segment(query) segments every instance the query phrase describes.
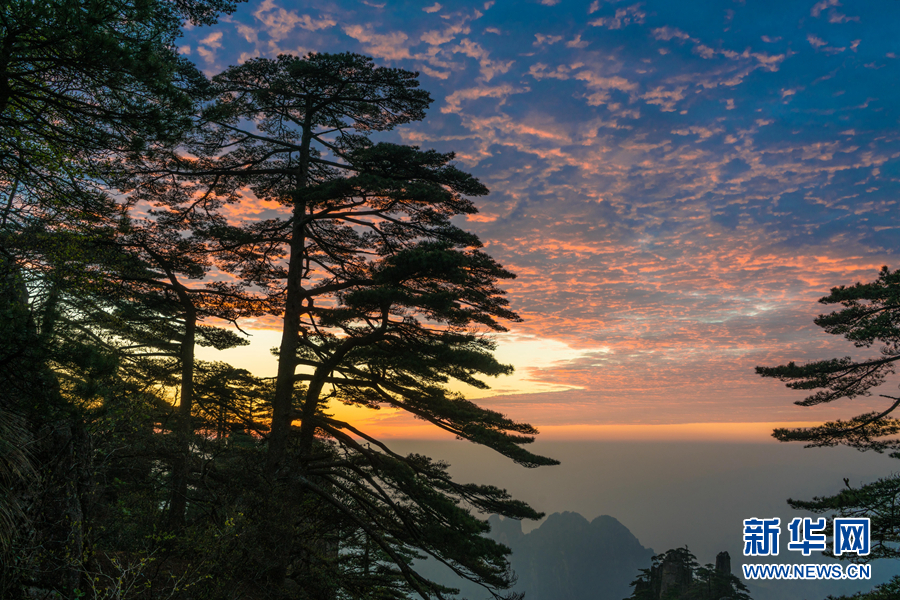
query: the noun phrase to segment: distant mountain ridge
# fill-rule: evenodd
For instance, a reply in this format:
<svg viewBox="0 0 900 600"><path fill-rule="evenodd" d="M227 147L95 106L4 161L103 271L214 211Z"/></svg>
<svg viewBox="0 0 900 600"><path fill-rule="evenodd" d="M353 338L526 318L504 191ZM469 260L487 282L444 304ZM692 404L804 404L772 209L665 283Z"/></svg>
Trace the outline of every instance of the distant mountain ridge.
<svg viewBox="0 0 900 600"><path fill-rule="evenodd" d="M526 534L521 533L521 522L492 516L489 522L498 532L491 536L509 546L513 551L511 563L519 578L514 591L525 591L528 600L620 600L631 594L630 584L641 569L648 566L654 554L653 550L642 546L636 537L616 519L605 514L589 521L575 511L551 514L541 526Z"/></svg>
<svg viewBox="0 0 900 600"><path fill-rule="evenodd" d="M526 592L526 600L621 600L631 594L630 584L638 574L639 569L648 567L654 554L653 550L642 546L636 537L616 519L606 514L590 521L574 511L551 514L539 527L526 534L522 531L521 522L493 515L489 519L492 528L489 537L510 547L512 551L510 562L519 579L512 591ZM482 600L490 596L483 588L466 583L433 565L426 563L421 570L423 574L440 582L461 589L461 596L470 600Z"/></svg>

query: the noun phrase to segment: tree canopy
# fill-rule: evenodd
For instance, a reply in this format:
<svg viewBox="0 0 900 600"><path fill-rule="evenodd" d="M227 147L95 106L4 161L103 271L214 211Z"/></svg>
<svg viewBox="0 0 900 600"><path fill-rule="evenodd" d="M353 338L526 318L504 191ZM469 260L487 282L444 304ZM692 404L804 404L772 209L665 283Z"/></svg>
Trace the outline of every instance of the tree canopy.
<svg viewBox="0 0 900 600"><path fill-rule="evenodd" d="M329 403L402 410L456 436L491 448L528 468L557 462L525 450L537 430L475 404L447 387L454 380L485 389L485 378L512 372L494 358L492 334L519 320L498 284L515 276L483 251L477 237L454 224L453 217L478 212L471 198L488 193L480 182L454 165L454 155L375 140L374 135L422 118L431 100L412 72L375 66L370 58L349 53L251 59L208 80L173 50L183 19L202 26L235 7L228 0L8 2L0 20L5 71L0 86L0 192L5 200L0 228L0 328L4 337L0 420L3 454L0 550L5 553L0 595L16 598L28 588L71 598L333 598L442 598L454 592L416 573L412 561L429 555L499 597L512 581L504 546L483 536L489 527L481 513L536 519L542 515L495 486L456 483L444 463L418 454L403 456L366 431L329 413ZM228 327L250 317L280 318L283 327L276 376L262 379L236 366L197 360L196 345L225 348L246 342ZM270 202L281 211L266 219L239 218L245 202Z"/></svg>
<svg viewBox="0 0 900 600"><path fill-rule="evenodd" d="M519 518L535 518L539 514L494 487L453 484L442 466L419 456L401 457L360 429L326 414L328 400L374 408L384 406L404 410L460 437L489 446L527 466L556 463L521 449L537 431L472 403L444 387L451 378L485 388L478 376L511 372L492 357L493 343L484 333L505 330L498 319L517 320L495 282L514 277L481 251L479 240L451 223L450 217L476 211L468 196L486 194L484 186L452 165L453 156L406 146L371 142L369 135L422 117L430 98L419 89L413 73L374 66L369 58L348 54L312 54L305 58L255 59L213 78L219 100L203 111L204 126L188 147L197 161L173 157L172 170L210 182L217 196L232 201L244 185L257 197L285 206L284 216L240 227L224 224L210 231L232 255L228 268L244 281L284 300L276 312L284 319L267 455L268 475L287 485L299 486L338 509L395 563L413 590L424 596L440 591L401 563L411 546L448 564L463 575L502 588L508 585L501 548L489 540L467 541L486 526L470 518L462 505ZM325 439L344 460L316 458Z"/></svg>
<svg viewBox="0 0 900 600"><path fill-rule="evenodd" d="M795 404L802 406L814 406L839 400L870 396L894 371L894 365L900 358L900 270L892 272L884 266L874 282L832 288L831 294L820 299L821 304L838 304L844 308L817 317L814 322L830 334L841 335L858 348L868 349L878 346L878 355L856 360L849 356L816 361L801 365L792 362L776 367L756 367L758 375L779 379L792 389L819 390ZM895 475L853 488L848 478L844 479L845 489L831 496L816 497L808 501L789 499L788 503L793 508L840 517L870 518L872 550L865 560L899 557L896 508L900 486ZM863 451L883 452L889 449L891 457L900 458L900 440L893 436L900 432L900 420L890 415L900 406L900 397L880 393L889 403L884 410L864 413L849 419L831 421L812 428L776 429L772 435L782 441L803 441L809 447L844 445ZM873 600L896 597L900 578L895 578L869 592L856 594L842 599ZM830 524L828 534L833 535Z"/></svg>
<svg viewBox="0 0 900 600"><path fill-rule="evenodd" d="M900 270L892 272L884 266L875 281L833 288L830 294L818 300L823 304L844 306L840 310L818 316L814 322L830 334L841 335L857 347L868 349L878 345L879 355L859 360L846 357L814 361L800 366L793 362L775 367L757 367L756 372L762 376L780 379L791 389L820 390L795 403L801 406L813 406L838 400L869 396L894 370L894 365L900 358ZM900 431L900 421L890 415L900 404L900 397L879 394L892 402L883 411L864 413L850 419L833 421L814 428L776 430L773 435L781 441L805 441L810 446L833 446L840 443L862 450L900 450L900 440L889 438Z"/></svg>

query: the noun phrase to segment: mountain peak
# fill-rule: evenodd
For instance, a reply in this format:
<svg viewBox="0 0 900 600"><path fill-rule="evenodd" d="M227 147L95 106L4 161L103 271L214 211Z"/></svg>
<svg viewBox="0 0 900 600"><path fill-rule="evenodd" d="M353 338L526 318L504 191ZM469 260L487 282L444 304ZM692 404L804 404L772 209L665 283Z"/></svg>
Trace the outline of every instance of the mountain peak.
<svg viewBox="0 0 900 600"><path fill-rule="evenodd" d="M521 521L509 518L504 518L496 514L489 517L488 522L491 526L490 537L495 540L508 546L512 546L524 535L522 529Z"/></svg>

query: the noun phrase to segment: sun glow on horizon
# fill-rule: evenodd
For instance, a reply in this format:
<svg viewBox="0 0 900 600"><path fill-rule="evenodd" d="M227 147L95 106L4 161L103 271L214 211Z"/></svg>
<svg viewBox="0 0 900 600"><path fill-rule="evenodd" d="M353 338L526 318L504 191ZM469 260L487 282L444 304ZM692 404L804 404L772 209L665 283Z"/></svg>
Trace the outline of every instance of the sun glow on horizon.
<svg viewBox="0 0 900 600"><path fill-rule="evenodd" d="M820 423L811 421L749 422L642 423L633 421L626 423L543 423L540 414L545 411L556 412L558 407L551 404L544 406L524 405L517 411L515 406L496 407L516 421L528 420L539 430L538 441L721 441L775 443L770 433L777 427L807 427ZM513 376L503 376L488 382L493 387L489 390L479 390L458 384L450 388L491 409L490 399L502 400L507 395L525 395L580 390L577 386L557 385L537 379L534 372L563 361L575 359L604 349L575 349L562 342L513 333L500 336L496 356L501 362L513 364L517 370ZM378 410L332 402L327 410L335 419L347 422L368 435L385 439L411 439L448 440L456 438L453 434L397 409L383 408ZM281 332L270 329L247 330L252 335L250 345L221 351L205 348L198 349L199 358L206 360L225 360L260 377L273 376L277 368L277 359L269 350L279 344Z"/></svg>

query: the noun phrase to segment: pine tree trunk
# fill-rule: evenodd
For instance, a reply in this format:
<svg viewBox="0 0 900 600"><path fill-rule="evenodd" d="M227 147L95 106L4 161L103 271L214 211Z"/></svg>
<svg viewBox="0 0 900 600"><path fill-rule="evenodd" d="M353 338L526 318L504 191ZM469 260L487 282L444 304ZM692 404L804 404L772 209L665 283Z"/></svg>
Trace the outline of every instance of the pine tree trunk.
<svg viewBox="0 0 900 600"><path fill-rule="evenodd" d="M303 298L302 292L303 270L302 266L305 244L303 219L305 215L305 204L298 202L294 208L294 221L291 238L286 299L275 392L273 403L272 425L268 443L267 470L269 477L273 477L277 469L282 462L287 448L287 439L293 417L294 380L296 367L296 356L299 343L300 321Z"/></svg>
<svg viewBox="0 0 900 600"><path fill-rule="evenodd" d="M187 492L191 454L190 443L193 432L191 417L193 398L194 356L196 328L196 312L191 304L185 315L185 330L181 348L181 362L182 362L180 403L178 407L177 436L178 445L177 456L173 469L173 484L169 515L169 525L173 530L184 526L187 503Z"/></svg>
<svg viewBox="0 0 900 600"><path fill-rule="evenodd" d="M297 361L296 355L299 344L300 318L303 308L304 293L303 282L305 277L304 264L306 253L306 219L307 205L302 191L307 185L309 169L309 155L311 140L311 106L308 105L305 123L303 130L296 183L297 190L294 194L293 219L290 243L290 248L282 338L279 350L279 362L267 454L267 475L272 479L285 456L290 427L294 418L293 401Z"/></svg>

